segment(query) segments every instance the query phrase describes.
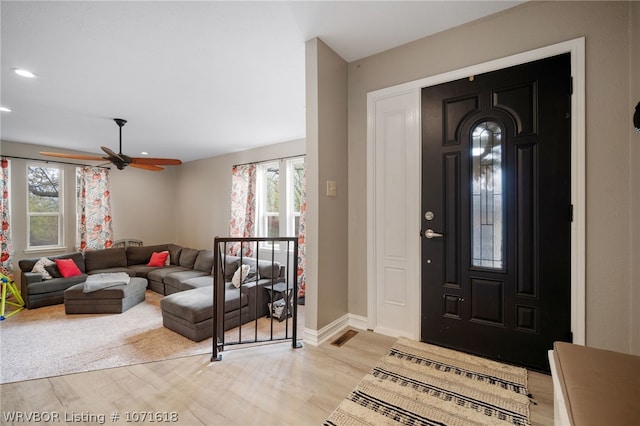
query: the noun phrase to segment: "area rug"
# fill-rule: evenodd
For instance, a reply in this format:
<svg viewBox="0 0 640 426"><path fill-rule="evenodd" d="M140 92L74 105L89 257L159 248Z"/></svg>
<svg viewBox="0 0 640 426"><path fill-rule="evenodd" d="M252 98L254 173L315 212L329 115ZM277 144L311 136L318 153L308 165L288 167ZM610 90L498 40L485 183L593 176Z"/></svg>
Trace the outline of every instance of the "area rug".
<svg viewBox="0 0 640 426"><path fill-rule="evenodd" d="M324 426L360 425L446 425L450 426L475 425L530 425L529 414L529 393L527 389L527 369L512 366L428 344L400 338L372 370L326 420Z"/></svg>
<svg viewBox="0 0 640 426"><path fill-rule="evenodd" d="M121 314L88 314L66 315L63 305L48 306L32 310L26 309L8 319L0 321L0 383L6 383L148 362L208 353L212 350L211 339L196 343L164 327L159 302L163 296L148 290L144 301Z"/></svg>

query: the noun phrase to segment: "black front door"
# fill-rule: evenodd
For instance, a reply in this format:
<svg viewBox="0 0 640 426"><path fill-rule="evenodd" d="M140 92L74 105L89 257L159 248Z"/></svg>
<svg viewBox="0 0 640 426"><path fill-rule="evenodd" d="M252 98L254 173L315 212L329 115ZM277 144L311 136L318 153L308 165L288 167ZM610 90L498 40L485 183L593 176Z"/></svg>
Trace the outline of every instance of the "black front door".
<svg viewBox="0 0 640 426"><path fill-rule="evenodd" d="M422 89L422 270L421 337L424 341L548 372L547 351L555 340L570 341L571 149L570 124L571 92L570 55L566 54Z"/></svg>

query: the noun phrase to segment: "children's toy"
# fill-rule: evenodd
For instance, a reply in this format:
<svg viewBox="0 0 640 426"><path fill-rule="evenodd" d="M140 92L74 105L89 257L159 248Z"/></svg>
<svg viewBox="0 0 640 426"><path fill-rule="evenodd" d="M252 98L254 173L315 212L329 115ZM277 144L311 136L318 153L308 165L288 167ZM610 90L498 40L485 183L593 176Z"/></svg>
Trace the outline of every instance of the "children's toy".
<svg viewBox="0 0 640 426"><path fill-rule="evenodd" d="M0 272L0 282L2 287L1 291L0 314L0 321L10 317L23 309L25 304L17 287L15 282L10 278ZM5 315L5 308L8 305L18 308ZM15 300L7 300L9 296L13 296Z"/></svg>

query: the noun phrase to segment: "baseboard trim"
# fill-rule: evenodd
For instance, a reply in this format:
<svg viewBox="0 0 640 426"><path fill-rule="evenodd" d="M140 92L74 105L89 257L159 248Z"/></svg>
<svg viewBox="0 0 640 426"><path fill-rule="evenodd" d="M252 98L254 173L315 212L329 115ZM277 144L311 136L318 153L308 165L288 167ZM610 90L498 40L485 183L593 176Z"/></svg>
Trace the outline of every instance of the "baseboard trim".
<svg viewBox="0 0 640 426"><path fill-rule="evenodd" d="M348 325L351 327L356 328L362 330L367 330L368 328L368 318L360 315L350 314L348 314Z"/></svg>
<svg viewBox="0 0 640 426"><path fill-rule="evenodd" d="M305 344L309 344L314 346L318 346L325 342L345 328L349 326L349 315L345 314L319 330L316 330L305 328L303 334L303 340Z"/></svg>
<svg viewBox="0 0 640 426"><path fill-rule="evenodd" d="M307 328L304 329L303 338L304 343L316 346L320 345L328 340L348 327L364 330L368 330L368 318L363 316L352 314L346 314L319 330L315 330Z"/></svg>

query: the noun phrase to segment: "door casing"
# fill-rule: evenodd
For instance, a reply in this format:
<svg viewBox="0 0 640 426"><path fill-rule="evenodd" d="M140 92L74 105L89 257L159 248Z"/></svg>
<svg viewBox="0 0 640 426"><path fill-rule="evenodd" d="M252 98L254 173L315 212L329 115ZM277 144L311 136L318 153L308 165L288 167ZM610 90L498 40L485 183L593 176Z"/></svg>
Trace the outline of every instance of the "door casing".
<svg viewBox="0 0 640 426"><path fill-rule="evenodd" d="M380 135L376 135L376 105L379 101L399 96L406 98L407 117L420 117L420 92L422 88L553 56L564 53L571 53L571 71L573 78L573 95L571 101L571 198L574 214L571 229L571 328L574 343L585 344L586 337L585 318L586 295L585 291L586 199L585 146L585 38L579 38L433 76L370 92L367 97L367 232L367 327L383 334L409 337L418 340L420 335L420 310L413 303L406 307L404 327L401 331L378 321L385 316L378 311L378 290L382 276L377 275L377 266L381 260L375 248L385 244L384 237L378 230L381 224L377 222L376 208L385 202L380 186L375 178L380 171L376 169L376 160L380 155ZM401 217L409 218L407 226L415 229L415 240L407 240L407 251L419 247L420 209L400 212ZM420 120L410 119L405 124L407 129L419 129L410 133L418 136L410 140L409 150L420 152ZM420 182L421 172L419 165L404 169L406 182ZM420 294L421 279L405 283L413 294ZM421 185L413 185L408 189L410 198L421 199ZM421 277L419 256L418 261L409 266L412 277ZM407 206L396 206L401 209Z"/></svg>

